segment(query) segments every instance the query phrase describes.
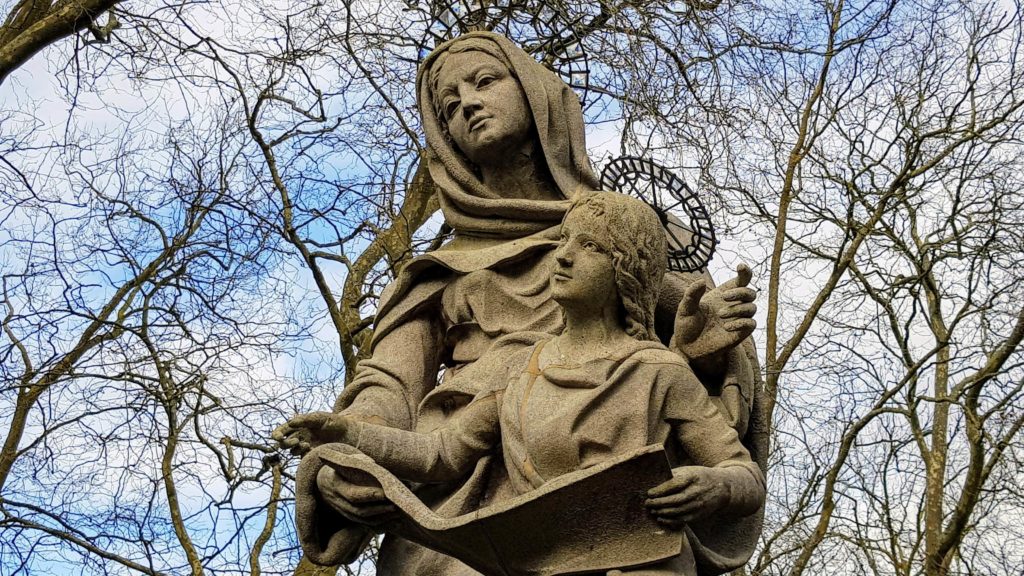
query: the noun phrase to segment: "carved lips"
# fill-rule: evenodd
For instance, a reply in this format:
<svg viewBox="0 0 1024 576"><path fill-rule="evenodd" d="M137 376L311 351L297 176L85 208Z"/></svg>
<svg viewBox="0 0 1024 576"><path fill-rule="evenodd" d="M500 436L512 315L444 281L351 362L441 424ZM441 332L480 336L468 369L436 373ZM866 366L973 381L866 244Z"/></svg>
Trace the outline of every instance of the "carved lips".
<svg viewBox="0 0 1024 576"><path fill-rule="evenodd" d="M482 124L491 118L491 116L482 114L477 114L472 117L469 121L467 125L469 131L471 132L475 131L480 128Z"/></svg>

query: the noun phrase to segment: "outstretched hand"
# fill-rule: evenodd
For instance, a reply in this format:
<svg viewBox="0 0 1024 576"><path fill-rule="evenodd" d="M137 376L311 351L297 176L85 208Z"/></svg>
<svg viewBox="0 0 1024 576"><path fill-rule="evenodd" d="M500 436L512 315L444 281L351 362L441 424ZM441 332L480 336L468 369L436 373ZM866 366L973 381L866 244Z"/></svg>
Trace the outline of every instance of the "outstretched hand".
<svg viewBox="0 0 1024 576"><path fill-rule="evenodd" d="M672 346L689 358L695 360L707 359L735 347L752 333L756 325L754 318L756 292L748 286L752 277L752 271L746 264L739 264L736 277L709 291L704 281L696 281L686 289L677 311Z"/></svg>
<svg viewBox="0 0 1024 576"><path fill-rule="evenodd" d="M673 469L673 478L648 491L648 498L645 503L649 513L661 524L673 529L681 528L684 524L710 516L728 504L730 496L729 484L722 470L700 466L684 466Z"/></svg>
<svg viewBox="0 0 1024 576"><path fill-rule="evenodd" d="M317 473L317 486L321 496L328 505L348 520L358 523L373 526L386 521L394 516L396 508L385 496L379 484L369 485L346 478L329 466L323 465ZM304 455L317 446L333 442L345 442L347 432L352 428L352 421L349 417L329 412L313 412L295 416L272 432L272 437L285 449L289 449L294 455ZM357 449L339 445L336 449L346 452L358 453Z"/></svg>
<svg viewBox="0 0 1024 576"><path fill-rule="evenodd" d="M339 414L328 412L314 412L295 416L272 432L272 438L278 442L282 448L290 450L294 455L303 455L307 453L313 448L325 443L343 441L346 432L350 426L350 420L346 417Z"/></svg>

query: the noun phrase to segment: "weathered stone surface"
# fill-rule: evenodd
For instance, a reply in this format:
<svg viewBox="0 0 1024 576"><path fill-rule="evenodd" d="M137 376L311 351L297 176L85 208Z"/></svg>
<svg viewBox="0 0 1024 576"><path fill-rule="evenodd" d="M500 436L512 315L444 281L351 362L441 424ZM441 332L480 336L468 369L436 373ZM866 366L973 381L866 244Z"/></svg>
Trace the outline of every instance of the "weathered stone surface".
<svg viewBox="0 0 1024 576"><path fill-rule="evenodd" d="M501 506L559 479L653 444L665 446L674 477L658 486L636 486L645 514L679 536L682 553L636 574L719 574L745 562L760 532L764 485L757 461L762 460L765 430L756 413L758 382L744 343L753 328L753 294L742 277L705 293L708 276L670 274L665 276L664 234L654 213L640 202L615 193L600 193L585 150L581 110L571 89L503 36L473 32L442 45L426 59L418 77L418 91L428 149L425 160L439 189L442 212L457 234L449 244L408 264L382 297L371 353L336 403L335 412L299 415L274 432L285 447L307 453L298 473L297 520L303 550L315 562L329 564L351 560L365 543L368 525L391 532L381 549L378 574L476 574L466 564L396 536L400 533L475 563L461 551L419 538L407 526L416 519L390 505L380 478L355 478L337 470L337 452L363 451L396 477L424 483L415 495L435 516L452 519ZM506 568L521 573L567 573L534 571L525 551L522 559L503 558ZM576 549L553 540L548 554L577 555ZM506 537L531 530L521 515ZM619 519L604 520L613 529Z"/></svg>

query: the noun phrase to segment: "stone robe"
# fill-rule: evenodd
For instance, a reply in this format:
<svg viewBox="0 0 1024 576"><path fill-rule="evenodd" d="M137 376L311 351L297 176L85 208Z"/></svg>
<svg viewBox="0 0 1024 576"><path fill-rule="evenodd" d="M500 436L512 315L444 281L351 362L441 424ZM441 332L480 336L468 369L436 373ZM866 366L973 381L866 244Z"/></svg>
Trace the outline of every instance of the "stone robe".
<svg viewBox="0 0 1024 576"><path fill-rule="evenodd" d="M760 470L682 358L654 342L636 342L610 356L594 359L579 365L569 363L539 368L538 357L549 339L548 335L515 334L501 339L475 364L489 369L462 372L454 379L483 378L487 381L464 387L484 389L463 409L430 434L414 434L384 426L356 423L345 440L403 479L426 483L456 480L472 469L478 460L499 450L514 494L526 493L561 475L594 466L612 458L652 444L663 444L673 464L732 468L732 506L754 506L764 498L764 480ZM696 575L695 559L688 542L696 536L689 533L680 557L641 571L645 574ZM537 345L526 343L539 337Z"/></svg>
<svg viewBox="0 0 1024 576"><path fill-rule="evenodd" d="M492 378L488 373L494 366L476 361L498 339L513 332L553 335L562 329L561 314L550 296L548 283L555 240L551 231L468 251L451 248L425 256L411 263L385 294L374 338L372 357L361 362L357 376L338 399L335 409L364 421L428 434L461 412ZM341 518L316 497L314 458L304 459L298 478L297 517L300 541L311 560L325 565L352 560L366 541L367 532ZM424 485L417 494L440 515L459 516L517 493L501 458L481 457L467 477L449 483ZM476 575L475 571L458 561L397 537L387 536L382 544L377 573L383 575ZM747 559L754 545L760 525L760 514L735 523L733 534L719 544L720 529L711 536L690 538L699 566L707 566L703 573L720 573ZM742 350L733 350L721 387L750 388L750 364ZM692 277L667 275L660 315L670 327L679 296ZM746 415L744 405L722 410L730 428L747 428ZM436 376L441 365L446 371L438 385ZM512 278L537 279L533 283L508 280Z"/></svg>
<svg viewBox="0 0 1024 576"><path fill-rule="evenodd" d="M586 152L583 119L578 98L569 86L505 37L488 32L470 32L437 47L422 63L417 79L417 93L426 143L423 160L427 163L446 223L456 231L455 239L441 249L410 261L381 297L369 358L359 364L353 380L338 399L335 409L368 422L428 433L459 412L480 390L466 389L453 374L474 368L476 359L499 337L524 331L554 334L562 327L559 313L547 290L546 276L558 236L558 225L578 191L600 189ZM516 191L496 190L485 185L470 162L451 142L436 108L432 72L436 63L456 43L489 54L505 64L520 83L529 106L538 145L551 180L564 198L556 200L534 200L517 197ZM300 464L296 484L296 523L303 550L313 562L328 565L353 561L368 540L368 531L343 519L323 503L314 484L320 463L314 452ZM757 462L764 464L767 428L758 415L758 380L749 343L727 353L724 379L701 379L713 398L731 399L718 404ZM484 457L466 478L446 484L424 486L417 494L440 514L456 516L505 497L512 492L504 466L492 457ZM751 552L761 529L761 513L693 540L698 567L709 574L723 572ZM380 551L377 574L418 576L475 574L461 563L398 538L386 537ZM668 274L665 281L657 317L659 337L667 343L683 290L697 275Z"/></svg>

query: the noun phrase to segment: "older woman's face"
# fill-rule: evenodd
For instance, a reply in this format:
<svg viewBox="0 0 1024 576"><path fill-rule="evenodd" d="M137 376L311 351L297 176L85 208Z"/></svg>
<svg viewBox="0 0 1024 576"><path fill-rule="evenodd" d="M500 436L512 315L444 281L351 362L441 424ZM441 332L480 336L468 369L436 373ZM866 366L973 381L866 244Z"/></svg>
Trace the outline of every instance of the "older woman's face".
<svg viewBox="0 0 1024 576"><path fill-rule="evenodd" d="M531 139L532 118L522 87L501 61L483 52L469 51L448 54L438 75L436 96L446 120L452 140L471 161L479 165L494 165L506 160L508 156L522 150Z"/></svg>

